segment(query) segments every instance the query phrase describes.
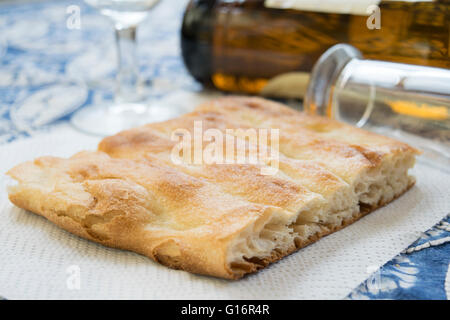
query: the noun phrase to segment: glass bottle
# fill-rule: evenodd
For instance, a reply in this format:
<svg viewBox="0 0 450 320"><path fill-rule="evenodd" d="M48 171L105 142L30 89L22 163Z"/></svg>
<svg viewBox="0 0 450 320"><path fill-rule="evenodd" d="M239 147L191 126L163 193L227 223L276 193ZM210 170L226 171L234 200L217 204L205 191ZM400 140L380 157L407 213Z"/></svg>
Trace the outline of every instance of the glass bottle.
<svg viewBox="0 0 450 320"><path fill-rule="evenodd" d="M330 47L338 43L349 43L361 51L366 58L444 68L450 68L450 0L421 0L409 1L369 0L351 1L329 0L191 0L185 11L181 36L182 53L187 68L196 79L205 84L214 86L220 90L289 98L301 98L305 91L311 68L320 56ZM376 22L376 8L379 8L379 26Z"/></svg>

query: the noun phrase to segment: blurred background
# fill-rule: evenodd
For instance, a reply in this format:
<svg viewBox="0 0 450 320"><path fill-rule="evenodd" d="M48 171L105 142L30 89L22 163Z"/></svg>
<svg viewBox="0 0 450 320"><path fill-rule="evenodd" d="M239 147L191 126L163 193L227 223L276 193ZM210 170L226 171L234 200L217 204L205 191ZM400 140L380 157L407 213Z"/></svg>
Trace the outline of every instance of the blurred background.
<svg viewBox="0 0 450 320"><path fill-rule="evenodd" d="M117 72L117 52L112 21L84 1L0 1L0 143L11 141L21 136L26 136L56 121L66 121L74 111L85 106L111 101L116 88L115 79ZM189 75L183 64L179 42L182 17L187 1L181 0L163 0L149 12L149 17L140 23L137 34L138 47L137 51L140 75L146 85L151 86L151 100L157 101L165 97L170 93L174 95L202 90L202 86ZM70 25L74 7L79 9L80 25Z"/></svg>
<svg viewBox="0 0 450 320"><path fill-rule="evenodd" d="M301 109L314 65L329 47L341 43L348 43L360 51L352 58L382 61L382 64L358 66L352 69L352 76L332 98L327 96L336 85L338 68L310 85L311 90L322 87L316 83L326 82L326 91L313 93L332 103L306 100L308 110L374 129L387 127L411 133L416 137L435 140L450 148L450 74L450 0L393 1L387 0L312 1L308 0L86 0L0 1L0 142L8 142L54 123L71 119L72 126L83 132L103 136L151 121L161 121L191 110L199 101L225 93L261 95L280 100L295 108ZM370 121L357 122L370 108ZM333 68L346 64L332 60L329 65ZM383 62L407 64L411 66L387 64ZM440 150L450 158L449 150ZM335 97L342 102L339 109ZM434 66L440 69L423 69Z"/></svg>

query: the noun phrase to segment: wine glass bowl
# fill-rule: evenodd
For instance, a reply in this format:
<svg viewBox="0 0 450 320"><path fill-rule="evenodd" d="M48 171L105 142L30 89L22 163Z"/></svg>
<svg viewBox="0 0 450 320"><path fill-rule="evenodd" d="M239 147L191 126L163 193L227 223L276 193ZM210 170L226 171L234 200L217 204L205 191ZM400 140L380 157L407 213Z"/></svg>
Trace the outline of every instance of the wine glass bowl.
<svg viewBox="0 0 450 320"><path fill-rule="evenodd" d="M119 23L123 26L129 26L133 25L136 26L146 18L149 10L153 8L160 0L85 0L86 3L98 9L100 13L112 19L115 23Z"/></svg>

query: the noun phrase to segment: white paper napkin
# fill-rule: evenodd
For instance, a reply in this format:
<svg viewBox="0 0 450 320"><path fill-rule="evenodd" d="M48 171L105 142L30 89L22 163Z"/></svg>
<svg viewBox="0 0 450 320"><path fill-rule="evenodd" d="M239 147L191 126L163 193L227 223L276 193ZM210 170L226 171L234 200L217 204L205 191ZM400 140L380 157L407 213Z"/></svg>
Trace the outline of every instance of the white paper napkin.
<svg viewBox="0 0 450 320"><path fill-rule="evenodd" d="M368 277L371 272L385 263L418 238L419 234L428 229L450 212L450 172L421 159L413 170L418 182L410 191L389 205L374 212L352 225L317 242L287 257L258 273L237 281L230 281L195 275L166 268L145 257L129 252L104 247L73 235L61 229L39 216L15 207L8 201L6 192L7 178L2 174L18 163L43 155L68 156L82 149L95 149L99 139L78 133L67 124L63 124L46 133L6 145L0 146L0 263L0 295L12 299L193 299L341 299Z"/></svg>

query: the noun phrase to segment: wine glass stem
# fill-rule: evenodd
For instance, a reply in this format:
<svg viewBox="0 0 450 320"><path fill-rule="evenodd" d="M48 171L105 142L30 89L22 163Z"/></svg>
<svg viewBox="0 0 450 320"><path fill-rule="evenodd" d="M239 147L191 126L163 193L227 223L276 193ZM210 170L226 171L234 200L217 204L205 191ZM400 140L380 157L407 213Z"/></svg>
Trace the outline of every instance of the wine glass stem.
<svg viewBox="0 0 450 320"><path fill-rule="evenodd" d="M139 72L139 67L137 58L136 41L136 26L123 26L116 23L115 28L116 42L118 50L118 63L117 84L114 101L118 103L129 102L136 102L141 98L138 92Z"/></svg>

